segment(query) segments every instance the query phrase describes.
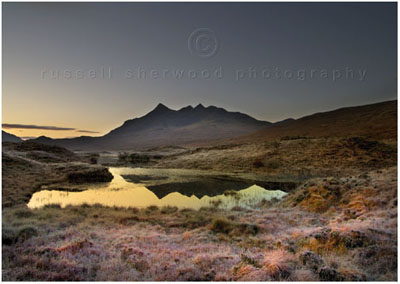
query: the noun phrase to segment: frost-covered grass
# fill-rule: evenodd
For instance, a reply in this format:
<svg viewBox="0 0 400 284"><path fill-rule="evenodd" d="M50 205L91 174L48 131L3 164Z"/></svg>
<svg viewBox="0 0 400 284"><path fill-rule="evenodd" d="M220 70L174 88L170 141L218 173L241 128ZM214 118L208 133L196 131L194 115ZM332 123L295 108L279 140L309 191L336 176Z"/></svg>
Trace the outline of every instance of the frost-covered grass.
<svg viewBox="0 0 400 284"><path fill-rule="evenodd" d="M60 208L56 204L32 210L22 206L3 209L3 280L183 280L292 281L397 280L397 190L396 169L389 170L372 172L365 176L345 178L342 183L334 179L316 180L299 188L280 202L263 204L252 210L240 208L225 210L214 208L204 208L197 211L188 209L180 210L173 207L160 208L153 206L145 209L129 208L109 208L98 205ZM322 195L327 203L322 208L318 203ZM332 193L337 195L335 199L330 199Z"/></svg>
<svg viewBox="0 0 400 284"><path fill-rule="evenodd" d="M395 229L364 235L355 235L353 240L351 235L337 231L329 231L327 220L314 213L308 213L298 210L279 209L251 210L230 212L205 210L195 211L177 211L173 213L162 213L153 209L151 214L145 210L132 210L112 208L72 207L66 209L54 208L35 209L33 216L26 216L12 212L6 212L5 224L17 232L14 239L8 235L9 245L3 245L3 280L270 280L320 280L319 272L309 268L298 260L303 251L313 251L324 259L324 265L336 270L349 280L353 279L369 279L392 280L396 277L395 273L396 249L394 239ZM18 232L30 223L35 233L21 238ZM258 227L257 231L241 229L250 226ZM301 223L300 227L292 225L296 222ZM356 245L347 247L353 241ZM369 261L368 265L364 265L364 261ZM243 228L239 224L247 224Z"/></svg>

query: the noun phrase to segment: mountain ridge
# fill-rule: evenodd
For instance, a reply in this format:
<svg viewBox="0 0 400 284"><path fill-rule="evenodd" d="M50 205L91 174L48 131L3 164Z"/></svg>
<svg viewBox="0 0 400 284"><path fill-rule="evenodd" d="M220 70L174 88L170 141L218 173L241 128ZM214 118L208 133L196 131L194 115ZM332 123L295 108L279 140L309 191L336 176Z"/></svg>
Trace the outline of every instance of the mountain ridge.
<svg viewBox="0 0 400 284"><path fill-rule="evenodd" d="M60 139L53 139L46 137L39 137L32 140L37 142L62 146L71 149L122 149L155 147L165 145L178 145L192 142L235 137L247 134L271 125L270 122L258 120L246 114L239 112L231 112L219 107L213 106L204 107L201 103L195 107L187 106L175 111L169 108L160 102L153 110L143 116L127 120L120 126L99 137L81 136L76 138Z"/></svg>
<svg viewBox="0 0 400 284"><path fill-rule="evenodd" d="M274 123L271 127L256 132L246 136L244 140L256 140L275 139L283 136L311 136L316 137L363 136L375 139L388 139L397 138L397 100L391 100L377 103L358 106L345 107L325 112L319 112L293 120L288 123Z"/></svg>
<svg viewBox="0 0 400 284"><path fill-rule="evenodd" d="M97 150L101 149L108 150L140 149L171 145L177 146L182 145L197 145L237 142L241 143L300 136L324 137L333 136L362 136L381 139L397 137L397 99L378 103L359 106L346 107L324 112L319 112L296 119L290 118L273 123L255 119L248 115L238 112L230 112L222 108L212 106L204 107L201 103L195 107L189 106L183 107L178 110L173 110L160 103L151 111L143 116L127 120L120 126L112 130L103 136L97 137L83 136L75 138L59 139L53 139L46 137L40 137L33 140L42 143L62 146L71 149Z"/></svg>
<svg viewBox="0 0 400 284"><path fill-rule="evenodd" d="M3 130L2 131L2 142L22 142L23 140L19 137L15 135L9 133Z"/></svg>

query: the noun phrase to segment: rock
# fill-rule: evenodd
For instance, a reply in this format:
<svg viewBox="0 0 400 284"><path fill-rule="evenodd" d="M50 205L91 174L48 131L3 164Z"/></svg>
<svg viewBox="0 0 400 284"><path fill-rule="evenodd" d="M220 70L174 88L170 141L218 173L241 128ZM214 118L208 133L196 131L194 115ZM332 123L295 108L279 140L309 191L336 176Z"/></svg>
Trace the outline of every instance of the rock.
<svg viewBox="0 0 400 284"><path fill-rule="evenodd" d="M316 271L324 264L322 258L313 252L311 251L304 251L306 252L302 252L299 257L300 262L307 267L315 271Z"/></svg>

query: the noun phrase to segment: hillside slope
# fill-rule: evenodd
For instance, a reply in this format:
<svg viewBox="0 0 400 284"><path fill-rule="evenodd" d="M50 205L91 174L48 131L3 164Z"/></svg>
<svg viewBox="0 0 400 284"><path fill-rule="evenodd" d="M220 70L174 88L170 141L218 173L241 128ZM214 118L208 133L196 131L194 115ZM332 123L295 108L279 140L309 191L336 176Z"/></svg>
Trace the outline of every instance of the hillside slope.
<svg viewBox="0 0 400 284"><path fill-rule="evenodd" d="M244 138L245 141L272 139L284 137L296 136L329 137L362 136L375 139L397 139L397 100L361 106L343 108L327 112L318 113L303 117L299 119L285 122L278 125L275 124L270 127L252 134Z"/></svg>
<svg viewBox="0 0 400 284"><path fill-rule="evenodd" d="M22 142L23 140L17 136L14 135L6 132L4 131L2 131L2 142Z"/></svg>

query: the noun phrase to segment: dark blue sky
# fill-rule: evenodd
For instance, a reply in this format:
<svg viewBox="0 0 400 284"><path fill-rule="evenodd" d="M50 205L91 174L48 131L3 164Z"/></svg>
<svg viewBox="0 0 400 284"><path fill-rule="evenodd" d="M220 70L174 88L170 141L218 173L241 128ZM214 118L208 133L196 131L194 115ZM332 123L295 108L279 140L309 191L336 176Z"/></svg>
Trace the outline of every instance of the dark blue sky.
<svg viewBox="0 0 400 284"><path fill-rule="evenodd" d="M397 98L397 3L391 3L140 3L3 3L3 123L68 127L105 133L128 119L145 114L161 102L170 107L177 109L190 104L216 105L231 110L244 112L260 119L274 121L352 105L359 105ZM7 130L21 136L45 134L54 137L81 135L73 132L23 129ZM217 42L218 48L212 57L204 58L195 53L211 49ZM112 78L101 75L102 69L111 70ZM184 75L179 79L174 76L180 72ZM210 31L214 37L208 37Z"/></svg>

